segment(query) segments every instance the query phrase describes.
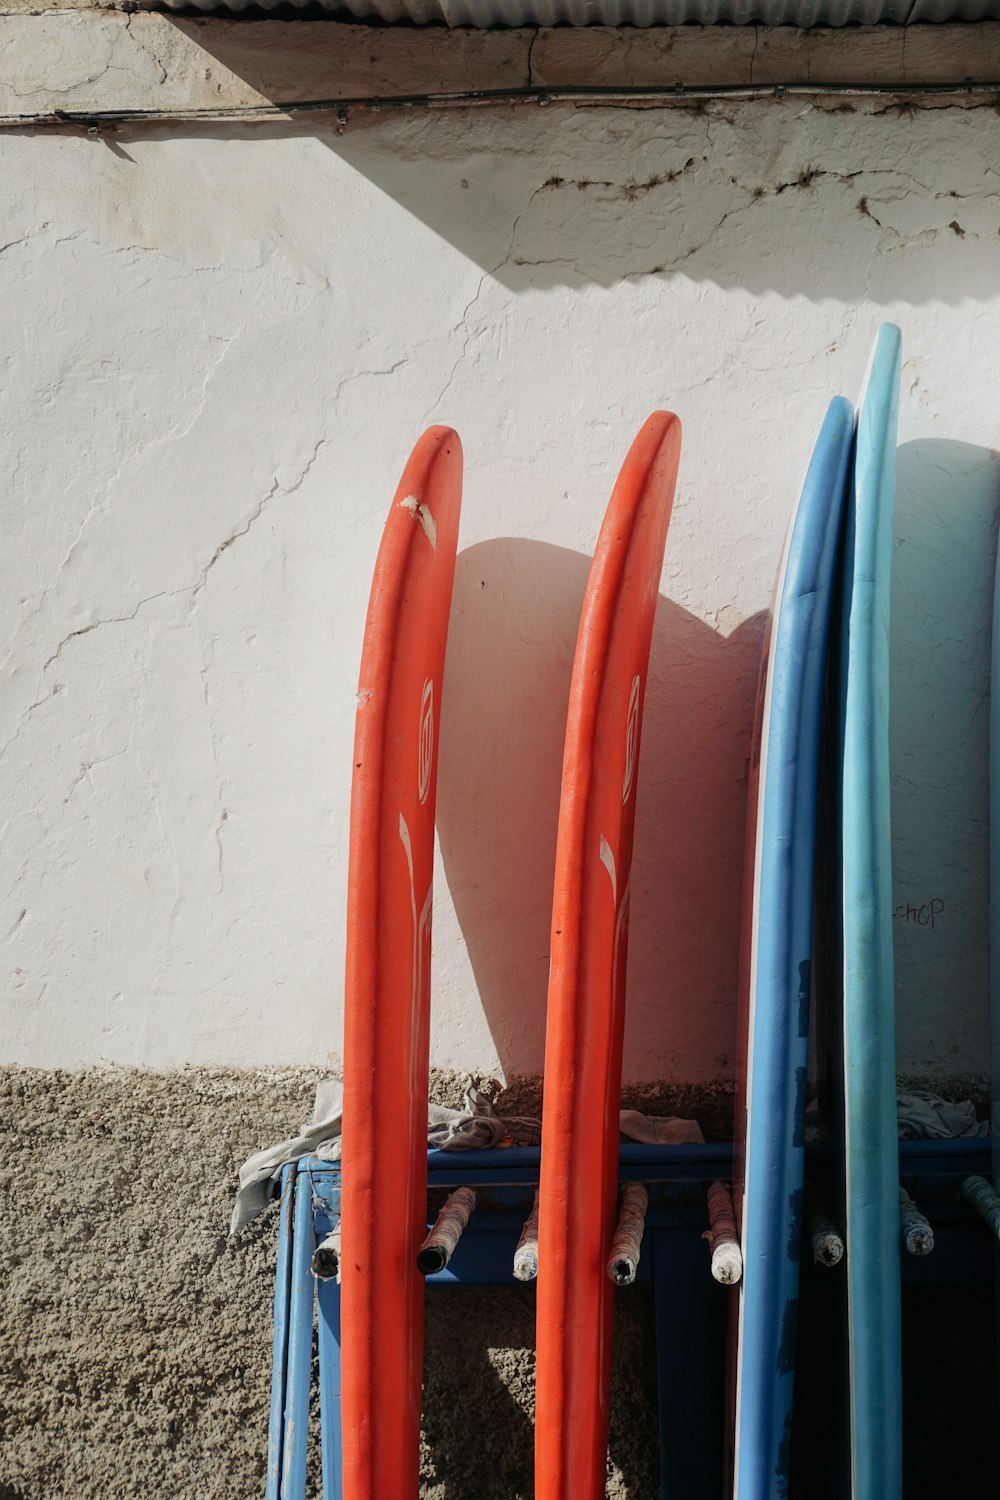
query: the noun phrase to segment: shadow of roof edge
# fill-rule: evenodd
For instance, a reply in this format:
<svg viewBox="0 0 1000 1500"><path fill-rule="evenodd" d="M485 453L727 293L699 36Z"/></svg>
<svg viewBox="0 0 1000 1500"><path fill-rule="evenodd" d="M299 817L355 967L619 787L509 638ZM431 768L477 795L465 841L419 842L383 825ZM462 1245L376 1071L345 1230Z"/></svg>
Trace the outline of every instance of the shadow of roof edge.
<svg viewBox="0 0 1000 1500"><path fill-rule="evenodd" d="M694 26L787 26L802 29L886 25L898 27L919 23L975 22L1000 19L1000 0L151 0L139 9L174 14L258 17L323 16L344 21L476 29L595 26L640 28Z"/></svg>

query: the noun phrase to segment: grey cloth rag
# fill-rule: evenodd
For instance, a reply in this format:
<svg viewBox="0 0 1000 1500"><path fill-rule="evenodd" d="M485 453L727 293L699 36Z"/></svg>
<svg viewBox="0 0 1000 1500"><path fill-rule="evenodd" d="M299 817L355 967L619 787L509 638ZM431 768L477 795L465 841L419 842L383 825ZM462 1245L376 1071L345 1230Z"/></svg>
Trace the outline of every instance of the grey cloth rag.
<svg viewBox="0 0 1000 1500"><path fill-rule="evenodd" d="M312 1118L304 1123L297 1135L252 1155L239 1170L239 1186L230 1222L230 1234L235 1234L254 1220L271 1202L274 1184L286 1164L311 1155L330 1162L340 1158L344 1086L339 1079L318 1081ZM463 1109L454 1109L432 1103L428 1105L428 1143L431 1148L456 1151L491 1148L506 1140L519 1145L538 1144L541 1136L541 1121L531 1116L498 1116L491 1103L472 1085L464 1092ZM645 1116L636 1110L621 1111L620 1130L629 1139L650 1143L701 1143L704 1138L696 1122L667 1117Z"/></svg>
<svg viewBox="0 0 1000 1500"><path fill-rule="evenodd" d="M273 1195L273 1186L285 1164L311 1155L330 1162L340 1158L344 1084L338 1079L318 1081L312 1118L303 1124L296 1136L254 1154L240 1167L239 1186L230 1222L230 1235L238 1232L265 1210ZM428 1144L434 1149L456 1151L490 1148L507 1138L520 1144L537 1143L540 1138L540 1122L525 1116L500 1117L478 1090L470 1086L465 1092L462 1110L430 1103L428 1107Z"/></svg>
<svg viewBox="0 0 1000 1500"><path fill-rule="evenodd" d="M988 1132L988 1121L977 1121L974 1103L968 1099L954 1104L928 1091L917 1090L897 1093L898 1134L900 1139L942 1139L986 1136Z"/></svg>
<svg viewBox="0 0 1000 1500"><path fill-rule="evenodd" d="M988 1121L977 1121L974 1103L970 1099L954 1103L926 1090L897 1091L897 1116L898 1138L905 1140L934 1139L953 1139L967 1137L985 1137L988 1133ZM814 1100L807 1106L805 1140L810 1141L819 1139L821 1135L818 1101Z"/></svg>
<svg viewBox="0 0 1000 1500"><path fill-rule="evenodd" d="M342 1122L343 1088L341 1080L329 1079L318 1081L312 1118L302 1125L298 1135L253 1154L239 1170L239 1186L230 1221L230 1234L235 1234L255 1219L267 1206L271 1199L274 1182L278 1179L285 1164L313 1154L330 1161L339 1157Z"/></svg>
<svg viewBox="0 0 1000 1500"><path fill-rule="evenodd" d="M672 1116L668 1117L647 1115L635 1110L621 1110L620 1115L620 1133L629 1140L649 1144L704 1144L704 1137L699 1124L695 1121Z"/></svg>

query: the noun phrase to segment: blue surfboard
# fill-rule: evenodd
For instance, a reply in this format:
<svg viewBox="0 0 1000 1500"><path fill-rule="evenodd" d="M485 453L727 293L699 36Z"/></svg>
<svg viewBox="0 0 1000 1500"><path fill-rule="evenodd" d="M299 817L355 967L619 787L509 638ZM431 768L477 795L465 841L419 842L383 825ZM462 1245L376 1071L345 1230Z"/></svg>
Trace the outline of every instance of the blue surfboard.
<svg viewBox="0 0 1000 1500"><path fill-rule="evenodd" d="M849 1419L850 1481L853 1500L899 1500L902 1488L899 1224L889 767L889 627L893 497L901 354L900 330L888 323L879 330L859 408L845 536L838 679L832 692L838 710L833 758L839 798L842 992L842 1149L849 1348Z"/></svg>
<svg viewBox="0 0 1000 1500"><path fill-rule="evenodd" d="M992 1164L994 1183L1000 1182L1000 549L997 550L991 640L991 686L989 732L989 921L991 1048L991 1134L993 1138ZM1000 1288L1000 1260L996 1266ZM1000 1316L998 1316L998 1338L1000 1338Z"/></svg>
<svg viewBox="0 0 1000 1500"><path fill-rule="evenodd" d="M744 1269L734 1321L730 1381L730 1439L732 1491L737 1500L776 1500L787 1495L798 1291L813 914L813 887L821 726L833 593L847 492L854 423L853 406L837 396L827 410L789 529L775 588L759 679L748 801L741 970L741 1066L737 1102L736 1212L741 1231Z"/></svg>

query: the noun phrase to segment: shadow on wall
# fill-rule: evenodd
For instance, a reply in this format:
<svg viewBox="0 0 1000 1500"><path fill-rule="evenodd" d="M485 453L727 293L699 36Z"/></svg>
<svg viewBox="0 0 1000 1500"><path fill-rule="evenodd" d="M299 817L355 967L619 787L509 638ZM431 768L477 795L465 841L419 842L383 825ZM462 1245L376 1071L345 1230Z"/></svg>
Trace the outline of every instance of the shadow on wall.
<svg viewBox="0 0 1000 1500"><path fill-rule="evenodd" d="M572 661L590 558L542 542L504 538L473 545L458 557L444 692L437 821L445 872L498 1058L507 1077L542 1072L552 891L563 745ZM743 622L727 637L661 595L655 618L642 743L635 843L624 1074L633 1083L732 1071L746 766L763 615ZM715 1039L712 1057L704 1058L706 1032Z"/></svg>
<svg viewBox="0 0 1000 1500"><path fill-rule="evenodd" d="M996 207L986 133L973 131L971 111L958 107L911 111L864 102L809 103L796 99L623 108L606 105L500 105L484 108L354 114L341 135L330 117L304 117L286 125L254 126L254 138L310 135L511 291L592 284L610 287L637 277L676 278L791 296L869 303L986 300L995 294ZM179 19L172 22L242 80L270 98L269 49L256 56L244 38ZM234 126L193 124L170 132L231 137Z"/></svg>
<svg viewBox="0 0 1000 1500"><path fill-rule="evenodd" d="M1000 474L1000 453L956 441L920 440L898 448L892 584L890 727L892 770L894 921L898 1047L910 1073L933 1076L956 1070L956 1058L982 1057L985 1074L989 1052L988 849L988 745L991 630Z"/></svg>

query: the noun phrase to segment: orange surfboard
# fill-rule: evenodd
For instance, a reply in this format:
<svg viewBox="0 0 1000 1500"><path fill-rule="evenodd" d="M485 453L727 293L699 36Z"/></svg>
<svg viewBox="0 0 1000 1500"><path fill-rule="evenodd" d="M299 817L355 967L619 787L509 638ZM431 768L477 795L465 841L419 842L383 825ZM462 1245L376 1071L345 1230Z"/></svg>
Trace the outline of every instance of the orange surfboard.
<svg viewBox="0 0 1000 1500"><path fill-rule="evenodd" d="M627 941L636 785L647 665L665 542L679 461L681 430L676 416L660 411L648 419L631 447L609 503L592 564L582 611L570 692L557 842L548 998L540 1184L537 1318L535 1500L602 1500L605 1495L613 1285L605 1268L615 1225Z"/></svg>
<svg viewBox="0 0 1000 1500"><path fill-rule="evenodd" d="M345 1005L341 1293L343 1478L344 1500L417 1500L423 1326L423 1286L415 1259L425 1232L431 918L438 733L442 682L461 502L462 450L456 432L439 425L425 432L411 455L392 504L378 555L367 616L358 697L351 807Z"/></svg>

